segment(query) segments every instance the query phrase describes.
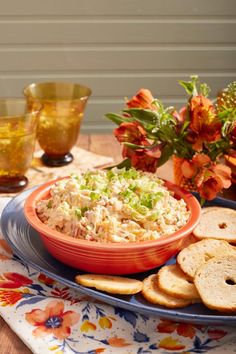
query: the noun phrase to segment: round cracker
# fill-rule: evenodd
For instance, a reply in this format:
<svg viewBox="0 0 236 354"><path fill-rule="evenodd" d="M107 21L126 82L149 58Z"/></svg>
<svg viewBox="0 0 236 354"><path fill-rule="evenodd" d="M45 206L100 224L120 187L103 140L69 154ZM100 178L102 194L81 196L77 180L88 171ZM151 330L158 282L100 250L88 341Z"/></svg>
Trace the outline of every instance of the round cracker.
<svg viewBox="0 0 236 354"><path fill-rule="evenodd" d="M205 264L200 267L195 275L194 282L203 302L208 308L217 310L221 312L236 312L236 254L234 255L224 255L220 257L216 257L212 258Z"/></svg>
<svg viewBox="0 0 236 354"><path fill-rule="evenodd" d="M225 208L221 207L215 206L209 206L207 207L203 207L201 211L201 213L205 213L210 211L211 212L216 210L221 209L221 210Z"/></svg>
<svg viewBox="0 0 236 354"><path fill-rule="evenodd" d="M224 240L219 240L211 238L205 239L192 244L180 251L177 257L177 262L180 267L184 273L188 275L190 279L193 279L195 274L197 270L201 265L206 263L209 259L218 256L226 254L236 254L236 247L231 246L228 242Z"/></svg>
<svg viewBox="0 0 236 354"><path fill-rule="evenodd" d="M156 274L152 274L143 280L143 285L142 294L146 300L154 304L158 304L169 308L176 308L185 307L191 304L192 303L190 300L182 299L177 298L172 296L165 293L159 289L157 280L157 276Z"/></svg>
<svg viewBox="0 0 236 354"><path fill-rule="evenodd" d="M176 263L171 265L167 265L161 268L158 273L157 276L158 285L159 289L168 294L175 297L182 299L195 300L199 299L199 295L197 290L194 284L190 279L180 268Z"/></svg>
<svg viewBox="0 0 236 354"><path fill-rule="evenodd" d="M81 275L77 275L74 280L81 285L88 287L93 287L99 290L114 294L129 295L139 293L142 289L142 281L135 279L117 276L108 275L90 274L85 274Z"/></svg>
<svg viewBox="0 0 236 354"><path fill-rule="evenodd" d="M194 236L200 239L205 239L212 238L221 240L225 240L229 242L236 243L236 210L228 208L220 207L208 207L203 209L202 214L200 220L198 224L193 231Z"/></svg>

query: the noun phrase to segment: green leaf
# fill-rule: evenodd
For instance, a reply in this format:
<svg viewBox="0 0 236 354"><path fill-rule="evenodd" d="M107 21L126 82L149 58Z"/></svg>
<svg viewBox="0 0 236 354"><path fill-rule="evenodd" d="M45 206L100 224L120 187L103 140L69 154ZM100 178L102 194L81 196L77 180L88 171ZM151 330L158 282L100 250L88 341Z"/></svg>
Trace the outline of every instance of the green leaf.
<svg viewBox="0 0 236 354"><path fill-rule="evenodd" d="M129 109L123 110L124 113L128 113L129 114L134 118L142 123L149 123L156 124L159 120L159 116L157 112L152 110L136 108L133 108Z"/></svg>
<svg viewBox="0 0 236 354"><path fill-rule="evenodd" d="M223 137L225 137L230 133L231 129L231 124L232 126L231 122L225 121L223 125L221 130Z"/></svg>
<svg viewBox="0 0 236 354"><path fill-rule="evenodd" d="M183 81L181 80L179 81L180 85L184 87L187 93L191 96L196 96L200 94L204 96L205 97L207 97L210 91L210 90L209 86L205 83L200 83L199 79L197 75L193 75L189 78L191 78L191 81Z"/></svg>
<svg viewBox="0 0 236 354"><path fill-rule="evenodd" d="M128 122L132 122L133 120L132 118L128 117L124 117L124 116L112 113L108 113L104 116L106 117L118 125L122 124L120 123Z"/></svg>
<svg viewBox="0 0 236 354"><path fill-rule="evenodd" d="M194 86L192 82L188 82L180 80L179 83L186 91L190 96L193 94Z"/></svg>
<svg viewBox="0 0 236 354"><path fill-rule="evenodd" d="M198 95L197 85L198 83L198 77L197 75L193 75L189 78L191 78L191 81L183 81L181 80L179 81L180 85L184 87L186 91L190 96L194 96Z"/></svg>
<svg viewBox="0 0 236 354"><path fill-rule="evenodd" d="M189 125L190 123L190 121L185 120L181 129L181 135Z"/></svg>
<svg viewBox="0 0 236 354"><path fill-rule="evenodd" d="M171 156L173 153L173 147L169 145L166 145L162 150L162 152L160 158L158 160L157 166L159 167L168 161Z"/></svg>
<svg viewBox="0 0 236 354"><path fill-rule="evenodd" d="M141 145L139 145L127 142L124 142L124 146L125 145L133 149L145 149L148 147Z"/></svg>

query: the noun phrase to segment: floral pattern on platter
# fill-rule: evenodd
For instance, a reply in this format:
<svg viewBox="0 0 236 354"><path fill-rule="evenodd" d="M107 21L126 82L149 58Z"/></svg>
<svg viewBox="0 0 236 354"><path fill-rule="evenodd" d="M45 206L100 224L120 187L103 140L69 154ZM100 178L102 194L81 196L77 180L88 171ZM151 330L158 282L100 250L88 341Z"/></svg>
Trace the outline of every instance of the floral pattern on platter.
<svg viewBox="0 0 236 354"><path fill-rule="evenodd" d="M83 295L65 286L25 265L10 252L5 241L1 238L0 247L0 253L5 256L1 259L0 284L0 313L9 324L14 320L13 329L29 346L34 353L69 354L122 353L128 354L169 353L215 353L232 353L235 346L234 337L235 329L230 327L196 326L189 324L179 323L148 316L117 307L110 306Z"/></svg>

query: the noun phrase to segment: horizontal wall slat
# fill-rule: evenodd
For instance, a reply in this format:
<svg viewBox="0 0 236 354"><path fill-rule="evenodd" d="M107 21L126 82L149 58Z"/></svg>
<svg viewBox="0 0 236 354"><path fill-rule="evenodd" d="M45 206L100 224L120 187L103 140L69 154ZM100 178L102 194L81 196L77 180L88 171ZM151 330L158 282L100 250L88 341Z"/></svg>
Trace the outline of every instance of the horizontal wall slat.
<svg viewBox="0 0 236 354"><path fill-rule="evenodd" d="M207 44L222 43L226 44L235 43L236 25L236 19L234 23L185 23L159 23L151 21L147 23L134 22L128 23L120 21L120 23L86 23L74 22L63 23L44 22L30 23L24 22L20 23L9 22L11 23L0 22L0 44L28 44L64 44L68 45L73 44L113 43L117 44L126 43L139 44L143 43L154 44L173 43L190 44Z"/></svg>
<svg viewBox="0 0 236 354"><path fill-rule="evenodd" d="M107 113L113 112L118 113L122 111L122 109L126 108L125 101L121 99L121 100L114 101L104 100L100 102L91 100L89 101L88 102L85 113L83 124L87 125L96 124L100 125L102 124L106 124L111 121L109 120L105 117L106 112ZM186 95L181 98L178 99L174 98L162 98L161 96L161 100L165 107L169 106L173 106L178 110L182 107L187 104L187 97Z"/></svg>
<svg viewBox="0 0 236 354"><path fill-rule="evenodd" d="M123 74L119 76L110 74L109 78L101 75L92 77L84 75L73 74L68 76L57 73L58 74L43 76L33 75L29 77L11 77L11 78L0 75L0 97L18 97L22 95L22 89L33 82L66 81L80 83L89 87L92 89L92 97L95 98L109 97L122 99L125 97L131 97L142 87L150 89L155 97L180 97L184 95L184 90L178 83L179 80L190 80L189 75L183 74L168 76L149 75L135 76L131 76ZM221 76L210 76L206 74L200 74L196 72L194 74L198 74L202 82L206 82L212 89L211 95L214 95L221 89L236 79L236 72L228 75L221 74Z"/></svg>
<svg viewBox="0 0 236 354"><path fill-rule="evenodd" d="M1 1L1 12L0 16L14 16L18 15L27 16L33 15L34 16L63 16L68 15L73 16L77 15L96 16L102 15L111 16L109 15L116 16L138 15L139 16L152 15L156 14L162 16L178 15L183 16L193 15L197 16L201 15L206 16L224 16L226 15L231 16L236 15L235 0L197 0L183 0L179 1L173 0L148 0L144 1L130 0L66 0L51 0L43 1L22 0L18 1L14 0Z"/></svg>
<svg viewBox="0 0 236 354"><path fill-rule="evenodd" d="M23 50L20 48L9 50L0 50L0 73L6 71L16 72L17 71L49 71L53 72L62 70L109 71L125 71L140 70L153 71L158 70L187 71L191 70L194 72L204 70L215 71L234 70L236 61L236 48L226 48L219 49L206 49L184 49L170 48L170 50L145 48L129 50L128 48L124 49L107 48L101 49L80 50L80 49L73 50L65 48L61 50L56 49L52 50L39 49L35 50Z"/></svg>

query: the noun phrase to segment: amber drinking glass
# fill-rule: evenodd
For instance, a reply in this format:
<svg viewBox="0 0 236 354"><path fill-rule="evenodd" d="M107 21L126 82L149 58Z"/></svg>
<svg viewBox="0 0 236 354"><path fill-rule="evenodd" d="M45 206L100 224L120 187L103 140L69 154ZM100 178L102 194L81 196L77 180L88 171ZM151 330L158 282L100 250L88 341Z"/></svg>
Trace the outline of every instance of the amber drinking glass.
<svg viewBox="0 0 236 354"><path fill-rule="evenodd" d="M0 99L0 192L8 193L21 191L27 185L28 180L25 174L30 166L35 146L36 134L36 129L38 118L39 110L28 112L26 101L22 99Z"/></svg>
<svg viewBox="0 0 236 354"><path fill-rule="evenodd" d="M46 83L33 83L24 89L24 93L28 102L29 109L34 110L42 105L37 132L37 139L41 148L43 149L44 153L41 158L45 165L57 167L65 165L73 161L73 156L70 152L71 148L76 144L79 135L81 123L88 98L91 94L91 90L89 88L79 84L58 82L50 82Z"/></svg>

